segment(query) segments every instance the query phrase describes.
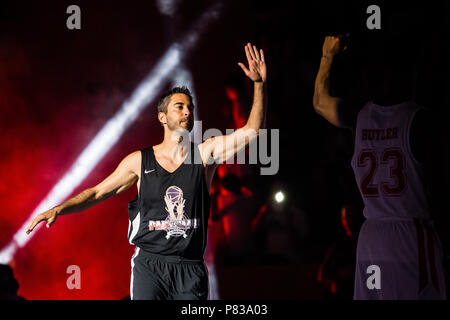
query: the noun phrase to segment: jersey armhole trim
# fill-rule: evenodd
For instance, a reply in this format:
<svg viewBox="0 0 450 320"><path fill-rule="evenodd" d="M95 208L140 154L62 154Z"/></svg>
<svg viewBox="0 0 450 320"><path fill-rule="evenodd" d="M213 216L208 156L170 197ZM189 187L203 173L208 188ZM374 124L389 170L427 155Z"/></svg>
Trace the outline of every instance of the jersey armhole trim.
<svg viewBox="0 0 450 320"><path fill-rule="evenodd" d="M141 198L142 188L143 174L144 164L143 166L144 158L144 150L142 149L140 150L141 154L141 163L139 183L138 198L138 206L139 210L137 211L140 211L141 207Z"/></svg>
<svg viewBox="0 0 450 320"><path fill-rule="evenodd" d="M352 130L351 129L353 136L353 151L351 159L351 163L352 162L356 152L357 134L359 119L367 106L370 104L372 104L372 101L368 101L358 112L356 118L356 122L354 127L354 131Z"/></svg>
<svg viewBox="0 0 450 320"><path fill-rule="evenodd" d="M407 130L406 134L407 134L405 145L407 146L407 150L410 156L416 165L423 165L423 163L417 160L412 151L411 144L410 135L411 137L411 127L417 113L420 109L421 108L416 108L412 113L409 119L408 118Z"/></svg>
<svg viewBox="0 0 450 320"><path fill-rule="evenodd" d="M210 167L207 163L205 167L203 164L203 159L200 157L202 156L200 150L199 145L201 144L195 144L194 142L194 149L196 146L196 151L193 153L198 152L199 155L202 162L200 165L201 165L203 174L203 180L205 184L205 186L209 196L210 196L210 187L208 184L207 176L206 172L208 167ZM217 168L217 164L215 163L210 166L212 166L210 170L214 170L213 171L211 178L211 183L213 178L213 177ZM195 154L194 157L195 159Z"/></svg>

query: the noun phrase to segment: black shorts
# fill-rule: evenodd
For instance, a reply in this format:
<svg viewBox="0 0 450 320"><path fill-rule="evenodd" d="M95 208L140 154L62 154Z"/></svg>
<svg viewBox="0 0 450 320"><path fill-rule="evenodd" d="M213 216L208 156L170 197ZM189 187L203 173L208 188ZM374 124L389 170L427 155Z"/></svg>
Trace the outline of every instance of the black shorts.
<svg viewBox="0 0 450 320"><path fill-rule="evenodd" d="M202 260L187 260L180 257L156 255L145 251L140 248L136 247L135 252L131 260L131 264L132 268L130 286L130 294L131 300L207 300L209 288L207 268Z"/></svg>

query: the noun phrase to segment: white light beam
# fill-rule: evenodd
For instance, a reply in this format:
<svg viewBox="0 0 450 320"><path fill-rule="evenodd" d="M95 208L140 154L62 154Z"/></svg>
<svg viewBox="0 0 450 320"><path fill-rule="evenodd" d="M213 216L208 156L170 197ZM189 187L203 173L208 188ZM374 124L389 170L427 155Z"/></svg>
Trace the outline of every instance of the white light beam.
<svg viewBox="0 0 450 320"><path fill-rule="evenodd" d="M221 2L217 2L201 16L190 30L186 33L182 42L173 44L167 51L154 68L135 90L129 99L125 101L120 109L105 125L98 133L75 161L69 170L51 190L47 196L41 201L18 231L14 234L13 238L0 252L0 263L6 264L11 261L17 249L25 245L43 224L38 225L32 234L26 235L26 229L35 215L55 206L68 197L77 186L84 180L103 157L118 140L126 130L155 97L171 77L171 73L175 70L185 56L196 44L202 31L215 19L219 17L219 12L222 6Z"/></svg>

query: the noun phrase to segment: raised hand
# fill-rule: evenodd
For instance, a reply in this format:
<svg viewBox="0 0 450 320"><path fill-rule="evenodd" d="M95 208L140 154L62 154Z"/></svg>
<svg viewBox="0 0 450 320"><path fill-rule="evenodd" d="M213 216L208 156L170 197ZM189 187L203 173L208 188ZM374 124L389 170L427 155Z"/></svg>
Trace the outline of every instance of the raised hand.
<svg viewBox="0 0 450 320"><path fill-rule="evenodd" d="M345 36L344 35L340 35L338 36L327 36L324 41L322 51L322 56L325 57L332 57L340 53L344 52L347 48L346 46L343 46L343 40Z"/></svg>
<svg viewBox="0 0 450 320"><path fill-rule="evenodd" d="M32 232L36 225L43 221L47 221L47 225L46 223L47 228L51 228L49 227L55 222L57 217L57 213L55 209L53 208L49 210L37 215L32 221L27 228L26 233L28 234Z"/></svg>
<svg viewBox="0 0 450 320"><path fill-rule="evenodd" d="M263 50L262 49L258 50L256 46L252 46L249 42L245 47L245 51L248 63L248 69L244 64L240 62L238 64L250 79L255 82L266 82L267 71L265 62Z"/></svg>

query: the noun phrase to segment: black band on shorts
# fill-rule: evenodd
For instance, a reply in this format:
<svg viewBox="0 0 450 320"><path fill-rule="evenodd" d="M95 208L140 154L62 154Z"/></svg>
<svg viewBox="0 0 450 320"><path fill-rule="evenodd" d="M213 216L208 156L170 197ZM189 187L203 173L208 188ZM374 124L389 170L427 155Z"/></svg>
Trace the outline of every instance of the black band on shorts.
<svg viewBox="0 0 450 320"><path fill-rule="evenodd" d="M157 254L146 251L144 249L140 248L140 253L138 254L148 258L158 260L167 263L188 264L203 264L205 260L201 259L191 259L179 256L174 256Z"/></svg>

